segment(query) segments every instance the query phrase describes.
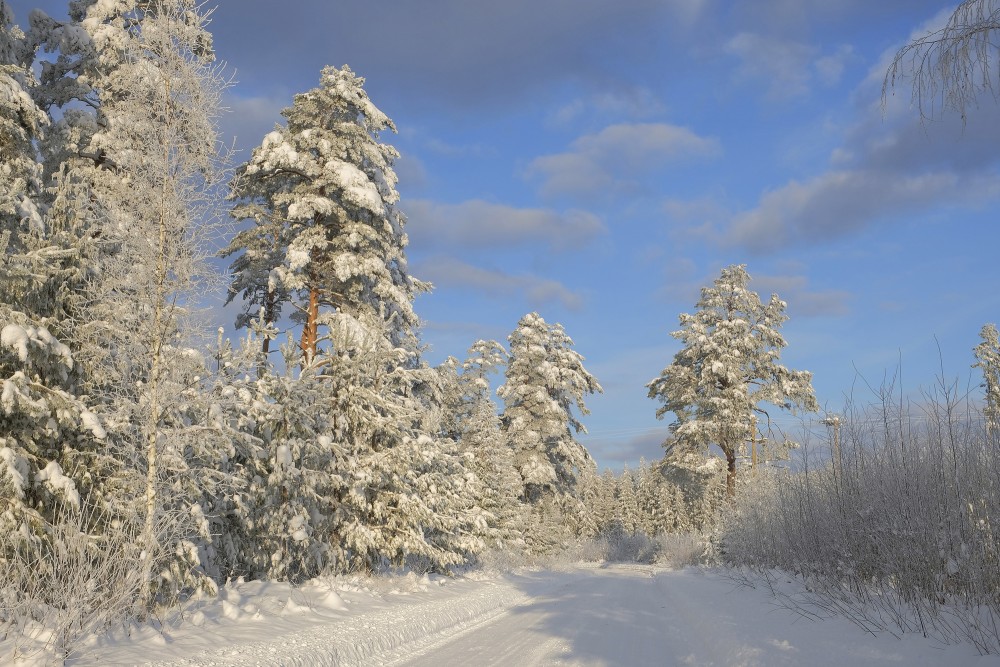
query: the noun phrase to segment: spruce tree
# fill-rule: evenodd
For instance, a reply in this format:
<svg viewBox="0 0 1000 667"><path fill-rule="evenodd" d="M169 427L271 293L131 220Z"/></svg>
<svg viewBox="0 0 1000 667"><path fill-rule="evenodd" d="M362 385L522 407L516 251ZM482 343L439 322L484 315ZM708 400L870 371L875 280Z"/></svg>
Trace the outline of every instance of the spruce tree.
<svg viewBox="0 0 1000 667"><path fill-rule="evenodd" d="M974 354L977 361L973 366L980 369L983 375L986 401L984 411L984 416L988 433L992 435L997 434L1000 427L1000 334L994 324L987 324L982 327L980 334L982 342L974 348Z"/></svg>

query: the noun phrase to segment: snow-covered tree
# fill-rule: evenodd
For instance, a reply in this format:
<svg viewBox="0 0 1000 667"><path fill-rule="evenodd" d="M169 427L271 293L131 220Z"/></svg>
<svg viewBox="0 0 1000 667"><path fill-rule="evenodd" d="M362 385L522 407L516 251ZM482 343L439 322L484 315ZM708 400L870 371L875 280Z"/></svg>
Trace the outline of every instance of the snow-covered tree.
<svg viewBox="0 0 1000 667"><path fill-rule="evenodd" d="M475 502L487 513L491 528L482 536L489 544L518 548L523 547L524 513L520 497L523 490L522 480L514 464L514 453L502 432L496 404L491 397L490 375L506 362L507 353L499 342L479 340L471 346L458 374L458 361L450 358L440 368L448 398L444 402L443 419L447 425L446 430L457 443L461 452L468 457L468 469L475 474L477 481Z"/></svg>
<svg viewBox="0 0 1000 667"><path fill-rule="evenodd" d="M973 351L978 362L972 366L980 369L984 378L984 382L986 403L984 412L988 433L997 434L1000 430L1000 335L994 324L987 324L982 327L980 334L982 341Z"/></svg>
<svg viewBox="0 0 1000 667"><path fill-rule="evenodd" d="M975 106L980 94L990 92L995 94L994 81L998 59L996 35L998 30L998 9L994 0L965 0L959 3L943 27L915 38L897 51L884 77L882 92L884 102L899 80L906 80L912 85L912 97L922 116L929 117L946 108L956 111L965 119L969 108Z"/></svg>
<svg viewBox="0 0 1000 667"><path fill-rule="evenodd" d="M143 522L145 602L152 601L155 568L159 584L175 589L181 576L201 570L209 535L201 535L201 545L182 536L166 561L153 563L165 519L181 517L192 526L189 534L204 532L201 517L211 511L205 501L215 485L215 430L202 423L209 406L199 404L198 387L206 373L205 363L187 342L186 327L191 306L215 274L205 257L211 252L205 239L216 233L212 223L213 189L220 169L215 124L223 82L214 60L205 15L194 0L116 1L77 0L71 3L69 23L59 23L41 14L33 15L32 33L43 48L59 52L55 62L44 63L37 97L45 108L76 102L65 112L45 155L54 177L54 196L49 212L50 225L84 241L74 249L87 255L88 273L68 310L74 319L72 347L81 366L85 391L93 398L124 470L141 473L141 492L130 500Z"/></svg>
<svg viewBox="0 0 1000 667"><path fill-rule="evenodd" d="M287 124L275 128L253 152L251 159L239 169L231 195L237 202L232 215L253 220L253 226L236 237L225 252L229 254L243 253L233 264L235 275L230 294L244 294L250 318L261 307L268 324L278 320L285 299L295 308L294 318L303 323L301 345L307 359L316 356L321 312L325 307L357 317L369 312L392 324L398 335L409 334L417 321L412 309L412 294L423 285L408 276L404 251L407 241L403 228L405 220L399 209L393 161L399 156L395 149L378 141L379 132L396 129L392 121L370 101L363 87L365 81L345 66L340 69L329 67L322 69L319 87L295 96L293 105L282 112Z"/></svg>
<svg viewBox="0 0 1000 667"><path fill-rule="evenodd" d="M572 493L579 475L594 471L594 463L588 452L573 436L574 432L586 432L585 428L571 410L574 405L582 416L589 413L584 403L584 395L603 391L597 381L583 366L583 357L572 348L573 343L559 324L549 325L535 312L521 318L515 331L509 336L510 356L504 384L496 391L504 401L503 426L515 449L515 462L524 482L523 498L531 503L550 493Z"/></svg>
<svg viewBox="0 0 1000 667"><path fill-rule="evenodd" d="M662 525L662 515L671 511L670 506L661 506L661 497L659 493L659 487L665 482L654 467L641 458L637 469L634 474L636 485L637 529L650 536L666 532Z"/></svg>
<svg viewBox="0 0 1000 667"><path fill-rule="evenodd" d="M617 520L623 531L627 534L635 534L640 528L640 519L635 476L627 464L623 468L622 474L616 479Z"/></svg>
<svg viewBox="0 0 1000 667"><path fill-rule="evenodd" d="M433 437L434 429L426 429L423 417L426 407L418 385L431 380L423 376L430 370L414 366L411 353L392 344L389 324L375 319L361 320L341 312L326 317L324 324L331 339L316 359L324 387L326 410L332 417L335 443L343 452L330 474L333 478L331 530L335 536L332 555L337 569L375 569L388 564L402 564L414 559L441 570L458 563L483 547L478 535L486 518L470 501L475 496L453 440Z"/></svg>
<svg viewBox="0 0 1000 667"><path fill-rule="evenodd" d="M617 480L614 472L610 469L605 469L603 473L588 484L593 485L593 492L589 500L584 494L585 502L591 513L595 527L597 533L607 532L617 519L617 500L615 495Z"/></svg>
<svg viewBox="0 0 1000 667"><path fill-rule="evenodd" d="M5 548L17 549L20 542L45 541L49 525L63 520L62 512L79 511L104 465L103 442L106 434L99 420L73 392L73 361L68 348L53 337L45 326L32 321L22 314L0 304L0 501L4 509L0 512L0 542ZM5 275L0 267L0 281Z"/></svg>
<svg viewBox="0 0 1000 667"><path fill-rule="evenodd" d="M48 116L37 107L29 93L34 81L31 71L23 62L25 45L23 32L13 24L13 13L5 0L0 0L0 234L25 229L40 230L42 223L36 202L41 190L41 169L36 156L33 142L40 137L41 130L48 125Z"/></svg>
<svg viewBox="0 0 1000 667"><path fill-rule="evenodd" d="M658 419L672 412L676 419L671 425L670 453L706 452L712 444L722 449L728 467L727 494L731 499L735 492L737 455L741 446L751 438L755 415L762 415L759 428L769 427L769 414L761 404L769 403L784 409L818 410L809 372L790 370L779 363L780 352L787 344L778 330L787 319L785 303L774 294L766 305L749 287L750 277L743 264L724 268L713 286L702 289L695 314L680 314L680 329L670 334L685 345L659 376L647 384L648 395L664 404L656 412Z"/></svg>
<svg viewBox="0 0 1000 667"><path fill-rule="evenodd" d="M587 451L574 437L574 432L587 432L572 410L574 405L581 415L589 414L583 400L587 394L603 391L598 382L583 366L583 357L572 348L573 342L559 324L549 325L535 312L521 318L515 331L509 336L510 356L504 384L496 391L506 404L501 421L506 435L514 451L514 463L522 479L522 501L532 506L539 537L558 539L558 531L567 524L557 517L583 510L574 496L580 477L596 474L594 462ZM555 532L548 530L550 523L559 525Z"/></svg>

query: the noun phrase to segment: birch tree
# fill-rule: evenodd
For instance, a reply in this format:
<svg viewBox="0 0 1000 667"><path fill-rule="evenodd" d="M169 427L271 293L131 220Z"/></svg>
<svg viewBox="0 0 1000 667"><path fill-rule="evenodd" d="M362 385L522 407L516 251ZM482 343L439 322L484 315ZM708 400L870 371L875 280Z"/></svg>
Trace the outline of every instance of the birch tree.
<svg viewBox="0 0 1000 667"><path fill-rule="evenodd" d="M786 304L773 294L766 305L748 286L751 279L743 264L725 267L711 287L702 288L695 314L680 314L680 328L670 334L684 345L660 376L647 383L648 395L662 404L656 414L659 419L671 412L675 418L670 427L672 438L668 453L677 456L695 452L706 453L712 444L720 448L727 463L726 491L729 498L734 497L737 472L736 462L739 449L755 435L754 430L768 428L770 415L763 404L772 404L781 409L818 411L809 372L791 370L779 364L780 354L786 343L779 330L787 319Z"/></svg>
<svg viewBox="0 0 1000 667"><path fill-rule="evenodd" d="M158 584L168 588L204 566L198 544L185 538L158 563L155 556L163 553L159 532L169 514L180 516L198 531L218 477L208 473L214 466L210 430L195 422L204 407L197 405L197 386L207 369L186 340L192 305L215 275L206 261L214 232L212 190L218 178L220 159L214 125L224 84L215 62L205 16L194 0L96 2L80 0L71 4L69 25L37 16L33 28L38 39L59 54L56 61L45 64L39 97L47 106L83 102L60 125L61 144L53 145L49 158L58 164L50 219L89 242L91 271L73 307L75 342L88 390L115 441L123 475L139 470L143 476L134 503L142 524L144 605L154 600L154 567Z"/></svg>
<svg viewBox="0 0 1000 667"><path fill-rule="evenodd" d="M911 83L912 98L923 118L933 117L940 110L949 109L959 113L964 122L970 108L976 105L981 94L991 92L996 96L996 84L998 56L997 33L1000 28L1000 9L994 0L965 0L958 5L943 27L912 40L897 51L884 77L882 91L883 103L899 81L909 79Z"/></svg>

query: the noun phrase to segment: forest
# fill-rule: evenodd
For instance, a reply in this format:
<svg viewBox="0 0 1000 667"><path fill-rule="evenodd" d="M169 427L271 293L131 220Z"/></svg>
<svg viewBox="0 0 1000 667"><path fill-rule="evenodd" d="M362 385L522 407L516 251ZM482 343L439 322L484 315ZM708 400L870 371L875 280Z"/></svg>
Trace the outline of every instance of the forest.
<svg viewBox="0 0 1000 667"><path fill-rule="evenodd" d="M725 267L671 334L681 348L645 387L664 425L664 458L602 473L576 436L584 431L588 397L603 391L564 327L532 311L513 323L507 341L475 340L464 353L433 366L424 359L415 296L433 288L409 273L405 205L398 195L392 120L367 96L364 78L345 65L319 71L317 87L295 95L246 161L236 164L216 132L228 75L215 59L206 13L194 0L72 1L68 23L34 12L22 27L0 0L0 577L0 644L44 629L54 649L70 656L83 636L143 619L235 580L301 583L325 575L408 571L449 575L469 569L545 563L548 558L724 565L755 586L784 571L808 583L812 604L844 614L863 626L919 632L1000 652L1000 542L990 519L1000 503L1000 343L995 326L986 325L971 358L984 386L967 392L945 379L919 399L906 398L892 380L872 389L876 401L846 405L820 433L784 433L772 423L777 412L819 414L810 373L781 365L787 304L776 295L762 301L742 263ZM240 306L233 337L205 326L208 294Z"/></svg>

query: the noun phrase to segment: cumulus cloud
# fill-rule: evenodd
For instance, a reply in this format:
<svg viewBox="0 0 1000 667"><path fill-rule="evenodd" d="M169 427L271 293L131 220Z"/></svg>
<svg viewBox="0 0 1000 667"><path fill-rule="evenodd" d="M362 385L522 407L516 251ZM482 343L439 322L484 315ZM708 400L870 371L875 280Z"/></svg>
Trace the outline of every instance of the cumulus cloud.
<svg viewBox="0 0 1000 667"><path fill-rule="evenodd" d="M474 249L495 247L536 246L558 251L574 249L582 247L607 231L602 220L594 214L581 210L557 211L539 208L519 208L478 200L472 200L456 204L445 204L419 199L406 202L405 209L408 219L407 231L411 238L411 247L421 249Z"/></svg>
<svg viewBox="0 0 1000 667"><path fill-rule="evenodd" d="M557 281L529 274L512 275L498 270L476 266L451 257L438 257L421 263L415 269L415 274L441 288L470 289L497 299L523 298L532 308L553 304L557 304L571 310L580 310L584 303L583 297Z"/></svg>
<svg viewBox="0 0 1000 667"><path fill-rule="evenodd" d="M804 95L808 92L810 79L809 66L814 54L814 47L790 40L782 40L769 36L747 32L741 32L730 39L725 46L725 52L739 58L740 64L736 72L737 78L749 82L764 82L767 87L767 95L772 98L783 99Z"/></svg>
<svg viewBox="0 0 1000 667"><path fill-rule="evenodd" d="M751 289L759 293L762 300L766 302L772 294L776 294L788 304L788 313L795 317L836 317L846 315L850 312L849 304L854 295L844 290L813 290L806 272L809 267L796 263L784 262L772 266L780 273L766 274L752 273ZM675 258L667 264L664 274L664 285L660 292L661 296L672 301L689 304L688 308L693 308L700 296L702 288L710 286L720 273L721 265L713 263L706 272L700 272L698 266L689 258Z"/></svg>
<svg viewBox="0 0 1000 667"><path fill-rule="evenodd" d="M861 230L883 217L921 210L940 200L964 196L969 183L962 183L954 173L907 174L894 171L859 168L851 170L830 171L806 182L793 181L762 196L756 208L737 215L720 238L725 244L739 246L758 253L770 252L792 245L815 244L840 238Z"/></svg>
<svg viewBox="0 0 1000 667"><path fill-rule="evenodd" d="M624 90L620 89L604 90L585 97L576 98L551 114L549 120L552 125L561 127L566 126L582 118L615 118L644 119L659 115L666 111L665 105L647 88L633 87Z"/></svg>
<svg viewBox="0 0 1000 667"><path fill-rule="evenodd" d="M610 464L617 469L621 469L625 465L629 465L634 470L641 457L648 462L658 461L664 456L663 442L667 439L669 432L666 423L661 427L655 427L633 435L624 434L618 435L596 433L590 436L581 436L582 443L595 458L606 464Z"/></svg>
<svg viewBox="0 0 1000 667"><path fill-rule="evenodd" d="M394 165L394 169L399 179L399 186L409 191L418 190L426 185L428 179L426 168L421 160L411 153L403 153Z"/></svg>
<svg viewBox="0 0 1000 667"><path fill-rule="evenodd" d="M620 188L641 179L648 171L663 167L670 162L683 158L713 156L721 151L717 139L701 137L687 128L664 123L622 123L611 125L596 133L582 136L575 140L566 152L537 157L529 165L525 174L528 179L538 179L540 192L545 196L574 195L589 196L611 189Z"/></svg>

